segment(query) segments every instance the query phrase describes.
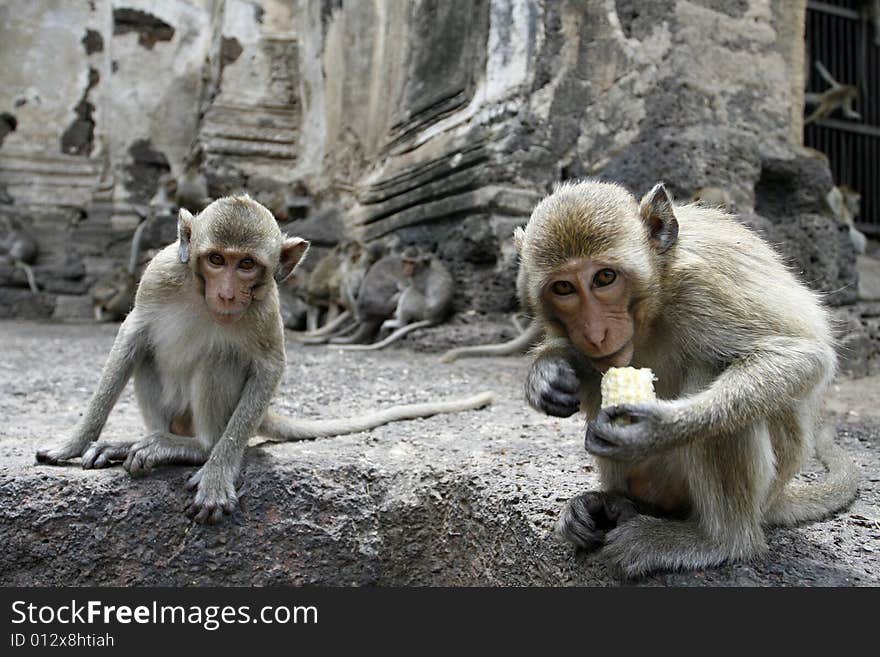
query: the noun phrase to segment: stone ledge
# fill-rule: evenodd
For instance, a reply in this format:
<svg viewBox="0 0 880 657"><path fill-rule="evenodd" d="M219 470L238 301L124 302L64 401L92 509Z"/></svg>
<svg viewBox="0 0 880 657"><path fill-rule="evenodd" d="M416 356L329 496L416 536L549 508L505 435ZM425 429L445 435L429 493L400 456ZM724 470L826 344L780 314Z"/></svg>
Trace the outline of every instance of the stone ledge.
<svg viewBox="0 0 880 657"><path fill-rule="evenodd" d="M609 585L617 582L596 557L577 557L547 534L566 498L596 484L595 473L581 446L581 419L557 420L534 413L520 400L525 361L519 358L474 360L442 366L434 353L414 353L409 347L366 355L288 344L288 370L275 405L282 412L312 417L355 413L374 405L413 401L492 388L500 401L487 410L395 424L366 433L305 443L261 445L249 449L244 470L243 509L218 526L198 526L181 513L190 496L183 487L191 467L164 468L143 479L133 480L120 468L96 471L33 465L35 447L69 430L98 379L93 362L103 360L117 327L0 322L0 340L6 354L0 364L0 416L8 418L0 433L0 582L4 585L262 585L271 584L370 585ZM878 494L880 419L861 416L842 419L841 440L867 472L861 497L850 510L826 522L767 533L771 552L754 562L691 573L654 575L638 583L649 585L875 585L880 583L880 535L875 525ZM135 437L143 432L130 388L111 416L104 438L108 440ZM435 333L435 343L443 342L445 327Z"/></svg>

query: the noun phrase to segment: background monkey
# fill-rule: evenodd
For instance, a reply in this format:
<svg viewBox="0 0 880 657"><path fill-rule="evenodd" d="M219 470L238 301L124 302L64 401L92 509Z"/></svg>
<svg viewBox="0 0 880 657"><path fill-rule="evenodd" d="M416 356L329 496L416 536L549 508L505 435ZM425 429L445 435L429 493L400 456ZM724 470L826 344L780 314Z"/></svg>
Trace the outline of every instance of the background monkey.
<svg viewBox="0 0 880 657"><path fill-rule="evenodd" d="M357 297L365 276L376 256L377 248L370 249L357 240L346 240L338 245L338 270L337 274L338 286L338 302L344 310L321 327L301 335L298 339L306 344L322 344L337 336L345 335L357 327L356 313Z"/></svg>
<svg viewBox="0 0 880 657"><path fill-rule="evenodd" d="M91 291L94 317L96 321L115 321L123 319L130 311L134 302L137 286L137 276L143 233L147 224L147 220L143 220L137 227L133 235L130 250L129 259L125 266L117 267L97 281Z"/></svg>
<svg viewBox="0 0 880 657"><path fill-rule="evenodd" d="M357 344L367 342L375 337L383 322L394 315L400 294L400 286L404 279L404 268L401 253L393 253L380 258L368 269L358 290L355 308L356 323L353 332L344 337L337 335L329 339L330 344Z"/></svg>
<svg viewBox="0 0 880 657"><path fill-rule="evenodd" d="M475 357L504 356L524 353L530 347L538 341L543 335L543 329L541 324L532 320L529 325L523 328L518 327L521 332L518 336L506 342L483 345L467 346L450 349L441 356L441 362L450 363L460 358ZM532 318L533 313L528 304L526 285L525 271L521 266L517 273L517 281L516 285L520 308L525 310L526 314Z"/></svg>
<svg viewBox="0 0 880 657"><path fill-rule="evenodd" d="M11 217L3 217L8 232L0 243L0 257L7 257L14 267L18 267L24 271L30 289L33 294L38 294L39 290L33 273L32 266L37 261L38 249L36 240L24 227L18 219Z"/></svg>
<svg viewBox="0 0 880 657"><path fill-rule="evenodd" d="M400 339L412 331L440 323L452 312L453 294L453 279L447 268L432 254L423 252L416 247L411 246L406 248L400 256L401 264L401 278L398 284L399 294L397 298L393 319L385 320L380 327L381 331L392 330L391 334L378 342L368 345L353 345L341 347L345 350L374 350L383 348Z"/></svg>
<svg viewBox="0 0 880 657"><path fill-rule="evenodd" d="M144 474L155 466L178 463L202 466L187 483L196 493L186 512L198 521L216 521L237 507L235 483L248 439L257 433L275 440L298 440L360 431L392 421L484 406L492 401L489 393L465 400L400 406L346 420L293 421L268 412L268 405L282 377L286 362L277 286L291 274L309 247L305 239L284 236L270 212L247 196L219 199L194 218L185 208L180 210L177 241L164 249L149 263L138 288L134 308L121 326L101 376L100 383L72 436L58 446L37 451L37 462L55 464L81 455L84 468L103 467L121 459L131 475ZM135 443L95 443L114 404L131 376L148 435Z"/></svg>
<svg viewBox="0 0 880 657"><path fill-rule="evenodd" d="M732 559L747 559L767 549L761 525L787 525L822 517L850 503L858 489L853 464L834 444L831 432L819 427L818 408L837 367L828 314L814 294L796 280L766 243L722 211L697 205L675 206L661 183L638 203L623 187L591 181L561 186L536 207L526 228L515 235L527 278L528 299L546 333L527 375L526 396L532 406L554 416L570 416L581 407L590 416L584 447L597 457L603 487L570 500L556 525L560 534L580 548L595 549L604 544L603 554L626 575L635 576L651 570L706 567ZM652 367L657 379L658 402L598 409L600 376L609 366ZM814 447L830 471L825 480L810 487L790 483ZM632 424L614 422L627 417Z"/></svg>
<svg viewBox="0 0 880 657"><path fill-rule="evenodd" d="M853 109L852 105L859 95L857 87L853 85L842 85L835 80L821 62L815 61L815 67L821 76L831 87L821 94L809 93L805 94L805 99L807 103L818 105L811 115L804 120L804 125L829 116L836 110L840 109L844 117L855 120L861 120L861 115Z"/></svg>

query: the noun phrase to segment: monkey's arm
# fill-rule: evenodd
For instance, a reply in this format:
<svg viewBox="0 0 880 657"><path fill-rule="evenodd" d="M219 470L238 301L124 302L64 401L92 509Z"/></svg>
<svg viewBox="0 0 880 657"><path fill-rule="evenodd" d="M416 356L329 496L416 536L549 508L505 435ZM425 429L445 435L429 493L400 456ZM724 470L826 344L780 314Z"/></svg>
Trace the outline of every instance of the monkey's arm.
<svg viewBox="0 0 880 657"><path fill-rule="evenodd" d="M98 387L92 397L85 412L70 438L57 447L40 449L35 456L40 463L53 464L82 455L89 443L97 440L112 409L139 361L143 357L146 343L144 329L134 311L121 325L107 360L103 369Z"/></svg>
<svg viewBox="0 0 880 657"><path fill-rule="evenodd" d="M256 434L257 430L267 411L272 397L283 375L284 363L282 354L280 359L255 363L246 381L237 405L222 435L215 445L204 465L191 477L187 484L189 490L196 490L195 498L185 512L199 522L218 522L224 513L232 513L238 505L235 485L248 439Z"/></svg>
<svg viewBox="0 0 880 657"><path fill-rule="evenodd" d="M567 339L561 337L547 336L534 351L535 356L526 378L525 391L528 402L535 409L556 417L569 417L582 408L592 414L598 408L600 376L571 346Z"/></svg>
<svg viewBox="0 0 880 657"><path fill-rule="evenodd" d="M773 414L783 400L801 399L822 380L833 375L837 357L829 345L811 340L788 337L776 337L759 344L753 352L740 358L727 367L706 390L685 398L642 404L628 404L602 409L595 420L589 424L585 441L586 449L595 455L622 460L634 460L699 439L708 439L720 433L728 434ZM615 421L626 416L630 423L619 424Z"/></svg>

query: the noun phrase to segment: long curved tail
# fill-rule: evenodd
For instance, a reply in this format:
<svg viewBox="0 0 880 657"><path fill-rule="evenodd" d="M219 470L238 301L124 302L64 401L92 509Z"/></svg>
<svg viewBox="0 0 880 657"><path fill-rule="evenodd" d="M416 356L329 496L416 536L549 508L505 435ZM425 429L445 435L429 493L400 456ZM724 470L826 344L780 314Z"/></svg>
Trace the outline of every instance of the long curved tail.
<svg viewBox="0 0 880 657"><path fill-rule="evenodd" d="M791 526L805 522L820 520L848 506L856 497L859 487L859 476L854 461L834 440L834 432L830 426L826 426L817 434L815 447L816 455L828 471L825 478L818 482L792 482L783 490L765 514L764 523L773 526Z"/></svg>
<svg viewBox="0 0 880 657"><path fill-rule="evenodd" d="M348 310L344 310L335 318L314 331L308 331L293 335L294 339L305 338L309 338L325 336L334 333L350 320L352 313Z"/></svg>
<svg viewBox="0 0 880 657"><path fill-rule="evenodd" d="M360 351L379 350L395 342L414 330L431 326L436 322L430 320L420 320L403 326L397 329L381 341L369 344L357 344L347 345L340 347L341 350L350 351Z"/></svg>
<svg viewBox="0 0 880 657"><path fill-rule="evenodd" d="M467 398L462 398L449 401L399 405L374 412L349 418L315 420L291 419L269 411L258 429L258 434L278 442L306 440L322 437L336 436L368 430L389 423L397 421L429 417L433 415L480 409L493 403L495 398L494 393L486 391Z"/></svg>
<svg viewBox="0 0 880 657"><path fill-rule="evenodd" d="M460 358L473 357L505 356L514 354L523 353L540 338L542 333L540 325L537 321L533 321L523 333L509 341L502 343L461 347L449 350L441 356L441 362L450 363Z"/></svg>

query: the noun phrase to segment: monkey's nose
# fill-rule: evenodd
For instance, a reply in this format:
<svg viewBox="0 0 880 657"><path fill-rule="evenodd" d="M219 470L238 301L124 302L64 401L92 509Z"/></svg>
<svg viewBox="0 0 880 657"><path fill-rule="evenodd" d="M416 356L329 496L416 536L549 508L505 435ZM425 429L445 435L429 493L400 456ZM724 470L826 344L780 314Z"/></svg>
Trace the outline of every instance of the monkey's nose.
<svg viewBox="0 0 880 657"><path fill-rule="evenodd" d="M604 327L586 327L584 331L584 337L591 346L597 350L601 350L607 337L607 329Z"/></svg>

